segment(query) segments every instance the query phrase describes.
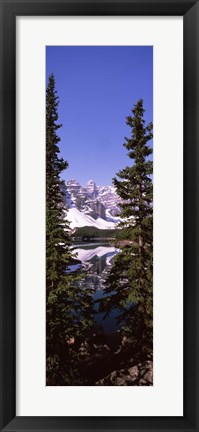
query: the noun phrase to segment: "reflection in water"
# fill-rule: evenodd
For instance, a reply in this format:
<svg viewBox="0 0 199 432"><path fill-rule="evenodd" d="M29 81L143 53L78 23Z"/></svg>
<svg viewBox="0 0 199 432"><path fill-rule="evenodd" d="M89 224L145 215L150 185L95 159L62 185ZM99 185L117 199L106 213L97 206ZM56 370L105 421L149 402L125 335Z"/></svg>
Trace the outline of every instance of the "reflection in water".
<svg viewBox="0 0 199 432"><path fill-rule="evenodd" d="M107 274L111 267L113 258L120 250L106 244L92 244L84 243L86 244L74 245L78 260L81 260L81 267L85 272L85 277L79 281L79 285L83 288L85 287L93 290L93 296L94 300L101 299L103 295L104 283L106 279ZM105 332L111 332L117 329L118 327L116 322L117 310L111 313L104 321L103 318L103 314L97 313L95 317L96 322L102 326ZM71 270L75 270L74 266L71 266ZM98 310L97 304L95 307L96 311Z"/></svg>

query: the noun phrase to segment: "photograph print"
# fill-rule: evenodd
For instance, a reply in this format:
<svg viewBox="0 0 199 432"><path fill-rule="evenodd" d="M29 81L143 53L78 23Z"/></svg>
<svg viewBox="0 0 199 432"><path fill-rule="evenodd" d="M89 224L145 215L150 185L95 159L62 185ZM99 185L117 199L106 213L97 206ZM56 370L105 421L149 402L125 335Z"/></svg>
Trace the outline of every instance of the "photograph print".
<svg viewBox="0 0 199 432"><path fill-rule="evenodd" d="M46 46L46 386L153 386L153 122L153 46Z"/></svg>

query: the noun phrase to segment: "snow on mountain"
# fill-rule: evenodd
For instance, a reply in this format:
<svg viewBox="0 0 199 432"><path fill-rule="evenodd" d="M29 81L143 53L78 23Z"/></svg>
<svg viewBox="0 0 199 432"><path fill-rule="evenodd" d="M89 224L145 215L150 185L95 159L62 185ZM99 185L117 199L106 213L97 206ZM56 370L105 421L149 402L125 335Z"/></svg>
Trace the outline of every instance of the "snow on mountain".
<svg viewBox="0 0 199 432"><path fill-rule="evenodd" d="M106 209L106 220L110 222L112 222L116 224L120 222L120 218L116 216L112 216L110 213L110 209Z"/></svg>
<svg viewBox="0 0 199 432"><path fill-rule="evenodd" d="M65 193L65 198L67 206L66 215L67 220L70 222L70 226L72 229L87 226L93 226L100 229L114 229L115 227L115 223L113 222L107 221L99 217L96 220L87 214L77 209L71 197L70 193L66 190Z"/></svg>
<svg viewBox="0 0 199 432"><path fill-rule="evenodd" d="M66 212L66 217L69 222L70 222L70 226L72 229L87 226L93 226L100 229L114 229L115 227L115 223L103 220L104 219L99 218L95 220L90 216L80 211L74 206L74 207L69 208Z"/></svg>
<svg viewBox="0 0 199 432"><path fill-rule="evenodd" d="M100 229L115 229L120 220L118 216L117 216L120 210L119 205L121 200L116 193L114 186L97 186L93 180L89 180L83 188L78 181L74 179L67 182L63 188L67 208L66 215L72 229L87 226L93 226Z"/></svg>
<svg viewBox="0 0 199 432"><path fill-rule="evenodd" d="M116 190L114 186L97 186L98 194L98 199L105 207L105 208L109 210L109 217L112 216L116 216L120 213L120 209L119 204L121 202L121 198L117 195Z"/></svg>

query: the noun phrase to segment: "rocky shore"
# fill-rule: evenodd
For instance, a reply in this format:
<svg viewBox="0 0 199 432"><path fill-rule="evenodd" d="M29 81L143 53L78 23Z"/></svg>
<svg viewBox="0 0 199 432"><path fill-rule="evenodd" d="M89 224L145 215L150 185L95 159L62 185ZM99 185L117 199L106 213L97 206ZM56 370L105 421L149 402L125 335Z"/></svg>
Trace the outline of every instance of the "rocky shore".
<svg viewBox="0 0 199 432"><path fill-rule="evenodd" d="M149 386L153 385L153 365L152 361L148 360L130 368L118 370L114 371L108 375L104 378L96 382L95 385L100 386Z"/></svg>
<svg viewBox="0 0 199 432"><path fill-rule="evenodd" d="M121 338L120 331L109 334L96 334L86 341L80 344L79 349L80 360L79 365L80 374L88 384L86 385L103 386L153 386L153 366L152 355L148 354L141 354L134 350L129 345L127 346L125 338Z"/></svg>

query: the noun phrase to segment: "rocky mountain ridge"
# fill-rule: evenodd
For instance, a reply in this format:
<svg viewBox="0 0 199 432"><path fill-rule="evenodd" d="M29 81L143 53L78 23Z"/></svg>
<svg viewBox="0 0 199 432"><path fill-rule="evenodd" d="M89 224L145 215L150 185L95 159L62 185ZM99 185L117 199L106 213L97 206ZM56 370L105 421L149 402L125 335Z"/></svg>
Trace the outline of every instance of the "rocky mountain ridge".
<svg viewBox="0 0 199 432"><path fill-rule="evenodd" d="M64 188L66 207L68 207L68 211L67 216L72 228L86 226L94 226L102 229L115 228L119 220L118 214L120 213L120 209L119 204L121 200L117 194L115 188L112 186L97 186L93 180L88 181L85 186L82 186L75 178L66 182Z"/></svg>

